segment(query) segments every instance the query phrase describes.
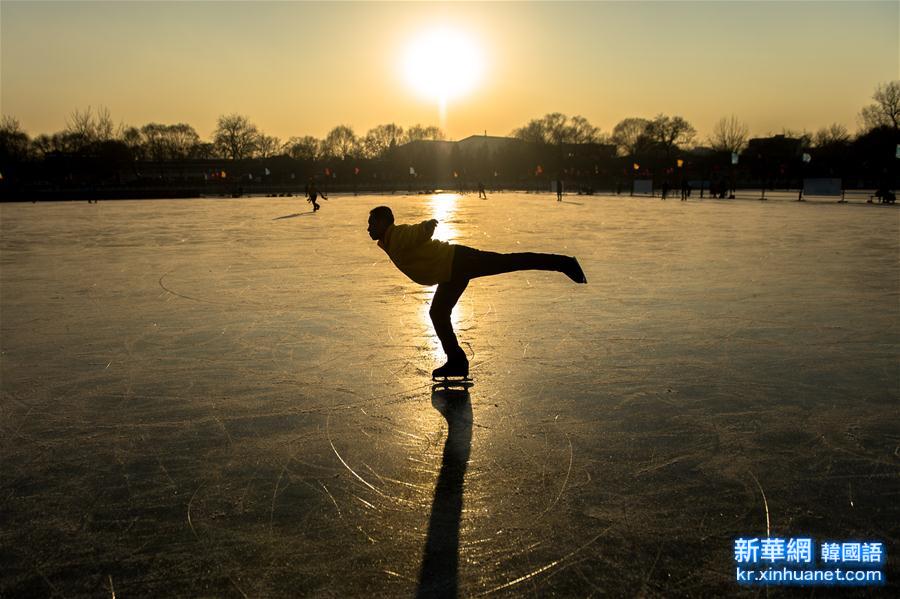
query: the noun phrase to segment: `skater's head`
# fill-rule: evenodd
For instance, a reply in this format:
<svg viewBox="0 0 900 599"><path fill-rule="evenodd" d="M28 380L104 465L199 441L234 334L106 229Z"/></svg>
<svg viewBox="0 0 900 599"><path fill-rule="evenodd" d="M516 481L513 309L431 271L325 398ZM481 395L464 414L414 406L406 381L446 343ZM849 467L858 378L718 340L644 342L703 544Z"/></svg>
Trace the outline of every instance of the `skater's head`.
<svg viewBox="0 0 900 599"><path fill-rule="evenodd" d="M368 220L368 226L367 230L372 240L380 240L384 238L385 233L390 226L394 224L394 216L390 208L386 206L380 206L371 210Z"/></svg>

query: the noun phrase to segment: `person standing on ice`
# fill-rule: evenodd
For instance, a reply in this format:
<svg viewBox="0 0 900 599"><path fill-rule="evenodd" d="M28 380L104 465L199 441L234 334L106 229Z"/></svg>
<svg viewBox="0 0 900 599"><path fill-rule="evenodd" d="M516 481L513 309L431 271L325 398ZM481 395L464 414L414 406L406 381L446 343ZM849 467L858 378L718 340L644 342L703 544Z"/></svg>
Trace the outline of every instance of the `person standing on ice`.
<svg viewBox="0 0 900 599"><path fill-rule="evenodd" d="M468 377L469 364L452 328L451 313L471 279L524 270L544 270L561 272L577 283L586 284L587 280L576 258L557 254L535 253L499 253L484 251L432 239L438 220L432 219L414 225L394 224L394 215L388 206L379 206L370 211L367 230L370 238L378 243L398 269L416 283L428 286L438 284L429 313L436 333L447 356L447 363L432 372L433 378Z"/></svg>
<svg viewBox="0 0 900 599"><path fill-rule="evenodd" d="M313 212L320 210L320 206L316 201L320 193L323 199L327 199L324 193L318 191L313 180L310 180L306 187L307 201L311 202L313 206Z"/></svg>

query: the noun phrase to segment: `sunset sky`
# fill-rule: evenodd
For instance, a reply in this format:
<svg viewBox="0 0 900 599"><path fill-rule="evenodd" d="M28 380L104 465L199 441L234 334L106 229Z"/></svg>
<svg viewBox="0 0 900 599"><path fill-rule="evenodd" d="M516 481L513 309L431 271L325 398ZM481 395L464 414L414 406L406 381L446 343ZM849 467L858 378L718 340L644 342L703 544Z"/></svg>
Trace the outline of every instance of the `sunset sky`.
<svg viewBox="0 0 900 599"><path fill-rule="evenodd" d="M220 114L245 114L270 136L324 136L334 125L349 124L360 136L377 124L441 124L438 99L424 96L405 74L413 41L437 29L467 41L454 55L471 54L481 77L468 92L447 100L445 130L452 140L483 132L499 136L551 111L584 116L607 133L622 118L662 113L684 116L704 138L718 119L733 113L748 124L754 136L786 128L814 130L837 122L855 131L859 109L868 103L876 85L900 77L900 2L645 2L452 4L243 2L0 2L0 6L0 106L4 115L15 116L30 135L59 131L73 110L106 105L115 121L131 125L186 122L208 139Z"/></svg>

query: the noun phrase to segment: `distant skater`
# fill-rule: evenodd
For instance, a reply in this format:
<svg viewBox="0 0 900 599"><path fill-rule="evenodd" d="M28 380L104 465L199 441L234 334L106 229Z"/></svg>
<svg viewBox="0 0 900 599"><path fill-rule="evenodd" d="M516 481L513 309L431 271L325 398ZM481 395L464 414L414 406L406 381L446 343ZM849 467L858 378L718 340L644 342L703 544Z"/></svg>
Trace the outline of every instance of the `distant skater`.
<svg viewBox="0 0 900 599"><path fill-rule="evenodd" d="M483 183L479 181L478 184L478 195L479 199L487 199L487 197L484 184Z"/></svg>
<svg viewBox="0 0 900 599"><path fill-rule="evenodd" d="M563 184L562 179L558 177L556 181L556 185L557 201L560 202L562 201L563 193Z"/></svg>
<svg viewBox="0 0 900 599"><path fill-rule="evenodd" d="M320 210L320 206L316 201L319 195L321 195L323 199L327 199L324 193L318 191L315 185L315 181L310 180L306 187L306 191L307 201L312 203L313 207L313 212Z"/></svg>
<svg viewBox="0 0 900 599"><path fill-rule="evenodd" d="M576 258L557 254L533 253L510 253L506 254L484 251L432 239L438 221L433 219L413 225L394 225L394 215L388 206L380 206L370 211L367 230L371 239L377 241L398 269L415 282L427 286L438 284L429 313L436 333L447 356L447 363L433 371L432 378L467 377L469 370L468 359L459 344L451 323L451 313L471 279L524 270L541 270L561 272L577 283L588 283Z"/></svg>

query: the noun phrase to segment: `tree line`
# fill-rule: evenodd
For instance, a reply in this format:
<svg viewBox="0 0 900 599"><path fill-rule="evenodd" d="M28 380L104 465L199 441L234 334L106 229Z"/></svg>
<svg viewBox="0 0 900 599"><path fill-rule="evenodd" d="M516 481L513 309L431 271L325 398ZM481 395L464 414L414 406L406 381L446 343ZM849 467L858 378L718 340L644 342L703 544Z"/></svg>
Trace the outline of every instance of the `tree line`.
<svg viewBox="0 0 900 599"><path fill-rule="evenodd" d="M99 151L114 149L130 154L134 160L163 161L218 159L239 160L283 155L300 160L315 160L325 158L374 158L380 156L390 147L418 140L444 140L446 135L437 127L417 124L406 129L393 123L373 127L361 138L347 125L336 126L322 140L311 136L292 137L285 141L264 133L246 116L235 114L219 116L211 141L203 141L191 125L184 123L169 124L149 123L141 127L114 125L108 108L102 107L95 111L89 108L75 111L67 118L66 126L61 132L39 135L32 139L22 130L18 120L5 114L0 125L0 156L7 159L40 159L52 154L95 154Z"/></svg>
<svg viewBox="0 0 900 599"><path fill-rule="evenodd" d="M546 144L571 144L594 143L615 145L620 156L631 156L659 152L670 156L677 151L704 145L714 151L740 153L746 149L749 138L749 127L734 115L724 117L715 123L708 137L698 142L696 129L683 117L660 114L651 119L632 117L626 118L616 124L608 135L581 116L568 117L559 113L552 113L530 121L524 126L513 131L512 136L523 140ZM858 115L859 127L857 138L881 127L897 129L900 122L900 80L877 85L872 98L874 102L864 107ZM855 138L845 126L836 123L819 129L813 133L783 129L779 134L801 140L806 147L815 148L850 142Z"/></svg>
<svg viewBox="0 0 900 599"><path fill-rule="evenodd" d="M93 177L80 177L81 181L109 181L113 174L121 180L122 165L142 163L183 163L187 161L230 161L236 163L277 159L292 178L318 173L318 165L339 165L349 160L368 165L373 177L402 179L411 165L419 164L418 172L431 169L436 180L449 175L490 179L502 173L505 180L524 181L545 170L548 176L562 175L582 179L604 179L675 174L675 164L694 177L708 176L713 163L730 163L732 154L749 153L742 161L747 175L768 180L768 171L780 169L784 175L787 162L799 160L801 150L814 149L817 157L813 171L829 176L855 159L859 171L880 172L894 164L884 157L897 140L900 117L900 80L877 85L872 101L859 112L859 129L854 136L843 125L833 124L813 132L782 130L779 137L792 142L757 143L748 153L749 127L733 114L719 119L706 139L699 139L695 127L681 116L660 114L652 118L627 117L606 134L584 117L550 113L513 130L508 137L521 143L491 153L483 148L471 156L461 156L457 147L441 160L437 148L409 150L411 142L445 140L445 134L437 126L382 124L358 136L349 125L337 125L322 139L307 135L282 140L264 133L247 117L238 114L220 115L210 140L203 140L191 125L150 123L140 127L115 125L108 108L77 110L70 115L62 132L28 137L16 119L7 115L0 122L0 175L5 179L76 179L78 170L93 169ZM426 157L432 166L423 165Z"/></svg>

